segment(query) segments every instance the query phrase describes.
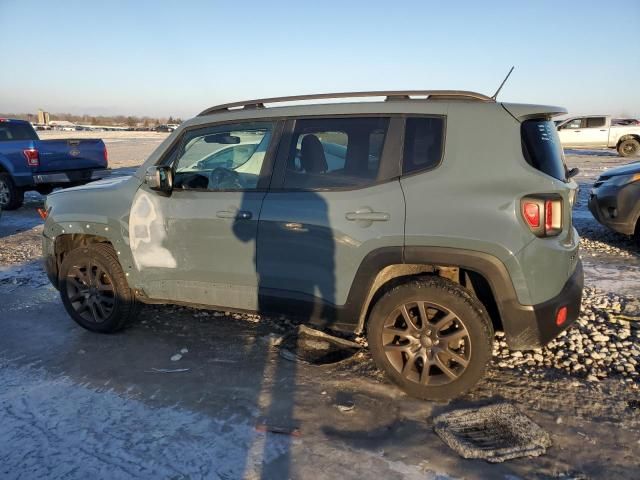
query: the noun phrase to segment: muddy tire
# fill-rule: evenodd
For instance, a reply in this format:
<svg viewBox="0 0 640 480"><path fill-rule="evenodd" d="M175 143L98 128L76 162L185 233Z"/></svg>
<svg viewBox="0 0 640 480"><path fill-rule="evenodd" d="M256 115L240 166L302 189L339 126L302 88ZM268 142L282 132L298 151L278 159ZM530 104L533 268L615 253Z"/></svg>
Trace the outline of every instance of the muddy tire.
<svg viewBox="0 0 640 480"><path fill-rule="evenodd" d="M619 155L623 157L627 157L636 156L640 154L640 142L635 139L628 139L621 141L617 148Z"/></svg>
<svg viewBox="0 0 640 480"><path fill-rule="evenodd" d="M6 173L0 173L0 208L4 210L15 210L22 206L24 199L24 191L15 185L10 175Z"/></svg>
<svg viewBox="0 0 640 480"><path fill-rule="evenodd" d="M59 288L62 301L69 315L81 326L91 331L103 333L111 333L123 329L136 314L137 306L134 293L130 288L113 248L107 244L94 244L75 249L65 256L60 269Z"/></svg>
<svg viewBox="0 0 640 480"><path fill-rule="evenodd" d="M473 387L483 376L492 355L493 327L483 305L460 285L439 277L428 277L396 286L383 295L374 306L368 322L367 335L370 350L378 368L385 372L390 379L409 395L426 400L447 400L461 395Z"/></svg>

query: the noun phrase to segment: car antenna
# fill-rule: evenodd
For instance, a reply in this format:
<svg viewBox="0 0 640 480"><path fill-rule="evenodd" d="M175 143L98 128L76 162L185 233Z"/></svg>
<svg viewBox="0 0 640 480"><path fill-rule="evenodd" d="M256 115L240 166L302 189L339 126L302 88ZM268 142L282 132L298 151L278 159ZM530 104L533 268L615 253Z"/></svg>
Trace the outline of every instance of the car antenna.
<svg viewBox="0 0 640 480"><path fill-rule="evenodd" d="M514 66L512 66L508 73L500 85L497 90L491 98L494 100L496 100L499 93L505 84L507 80L513 71L514 70Z"/></svg>

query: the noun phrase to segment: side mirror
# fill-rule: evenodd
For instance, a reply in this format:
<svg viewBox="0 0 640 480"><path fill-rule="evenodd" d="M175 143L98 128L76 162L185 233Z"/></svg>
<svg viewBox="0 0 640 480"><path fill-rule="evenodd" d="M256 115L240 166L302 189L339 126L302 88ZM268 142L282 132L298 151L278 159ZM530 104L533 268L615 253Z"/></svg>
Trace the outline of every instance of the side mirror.
<svg viewBox="0 0 640 480"><path fill-rule="evenodd" d="M570 179L574 177L580 173L580 172L579 168L575 167L568 170L566 175L567 179Z"/></svg>
<svg viewBox="0 0 640 480"><path fill-rule="evenodd" d="M145 173L145 178L144 180L150 189L166 193L171 192L173 185L173 176L171 167L167 166L152 166L147 169Z"/></svg>

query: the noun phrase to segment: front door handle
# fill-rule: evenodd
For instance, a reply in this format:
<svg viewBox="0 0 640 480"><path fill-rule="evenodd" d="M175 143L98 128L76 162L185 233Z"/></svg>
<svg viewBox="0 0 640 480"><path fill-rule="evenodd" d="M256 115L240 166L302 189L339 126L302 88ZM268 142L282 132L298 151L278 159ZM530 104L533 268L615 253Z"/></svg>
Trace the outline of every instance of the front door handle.
<svg viewBox="0 0 640 480"><path fill-rule="evenodd" d="M389 213L382 212L377 212L366 210L357 210L359 211L349 212L345 213L345 218L350 221L367 221L371 222L376 221L388 221L390 217Z"/></svg>
<svg viewBox="0 0 640 480"><path fill-rule="evenodd" d="M230 211L226 210L224 211L219 211L215 214L219 218L226 219L249 220L252 218L252 213L249 211L243 211L239 210L235 211Z"/></svg>

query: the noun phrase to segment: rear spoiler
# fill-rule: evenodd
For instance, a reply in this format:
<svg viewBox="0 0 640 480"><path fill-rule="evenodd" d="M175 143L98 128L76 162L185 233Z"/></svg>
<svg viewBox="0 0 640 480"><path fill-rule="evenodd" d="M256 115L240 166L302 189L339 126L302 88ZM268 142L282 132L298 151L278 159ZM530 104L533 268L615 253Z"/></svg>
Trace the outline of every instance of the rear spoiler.
<svg viewBox="0 0 640 480"><path fill-rule="evenodd" d="M502 107L515 119L520 122L532 118L546 117L549 118L560 115L567 114L567 110L563 107L542 105L519 104L507 103L501 103Z"/></svg>

